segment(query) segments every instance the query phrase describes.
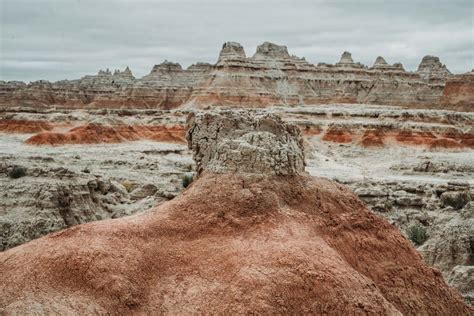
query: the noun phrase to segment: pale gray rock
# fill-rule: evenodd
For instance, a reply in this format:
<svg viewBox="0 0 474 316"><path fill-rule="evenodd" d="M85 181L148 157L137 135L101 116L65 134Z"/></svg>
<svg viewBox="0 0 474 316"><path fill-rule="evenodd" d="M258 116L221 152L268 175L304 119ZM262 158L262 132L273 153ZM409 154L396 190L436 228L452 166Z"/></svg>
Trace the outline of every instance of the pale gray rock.
<svg viewBox="0 0 474 316"><path fill-rule="evenodd" d="M464 266L460 265L454 267L446 278L449 284L459 290L463 295L465 301L470 304L474 306L474 265Z"/></svg>
<svg viewBox="0 0 474 316"><path fill-rule="evenodd" d="M463 208L471 199L471 197L468 191L449 191L451 192L446 192L442 193L440 197L442 202L444 206L450 206L457 210Z"/></svg>
<svg viewBox="0 0 474 316"><path fill-rule="evenodd" d="M286 46L283 46L268 42L264 42L264 43L258 46L255 55L252 57L257 58L273 58L271 59L280 58L284 59L286 58L290 58L288 51Z"/></svg>
<svg viewBox="0 0 474 316"><path fill-rule="evenodd" d="M343 54L342 54L339 62L335 64L336 67L349 68L365 68L363 67L365 66L360 63L355 63L350 52L344 51Z"/></svg>
<svg viewBox="0 0 474 316"><path fill-rule="evenodd" d="M190 114L187 121L188 129L186 136L189 148L193 150L194 159L197 165L197 172L200 173L205 170L218 173L231 172L262 173L277 175L291 175L304 172L305 165L303 143L300 130L294 125L284 123L280 117L274 114L261 112L238 110L240 111L227 111Z"/></svg>
<svg viewBox="0 0 474 316"><path fill-rule="evenodd" d="M474 276L472 272L468 273L459 273L465 269L471 271L471 268L462 268L474 265L474 217L463 217L454 211L444 215L451 218L447 221L441 216L437 217L431 226L438 229L430 230L430 239L418 249L427 263L441 270L448 283L458 288L468 302L472 296L472 288L466 288L464 284L472 284L474 281ZM463 215L468 216L468 214Z"/></svg>
<svg viewBox="0 0 474 316"><path fill-rule="evenodd" d="M240 44L236 42L227 42L225 43L224 43L220 52L218 60L218 64L224 62L229 59L245 59L246 57L244 49L241 44Z"/></svg>
<svg viewBox="0 0 474 316"><path fill-rule="evenodd" d="M154 195L157 191L158 190L156 186L152 184L146 184L142 186L133 190L130 195L130 198L134 200L137 200L142 199L149 196Z"/></svg>
<svg viewBox="0 0 474 316"><path fill-rule="evenodd" d="M422 79L429 80L436 79L440 80L444 79L451 74L444 64L441 63L439 57L427 55L428 56L424 56L418 68L417 72L421 77Z"/></svg>

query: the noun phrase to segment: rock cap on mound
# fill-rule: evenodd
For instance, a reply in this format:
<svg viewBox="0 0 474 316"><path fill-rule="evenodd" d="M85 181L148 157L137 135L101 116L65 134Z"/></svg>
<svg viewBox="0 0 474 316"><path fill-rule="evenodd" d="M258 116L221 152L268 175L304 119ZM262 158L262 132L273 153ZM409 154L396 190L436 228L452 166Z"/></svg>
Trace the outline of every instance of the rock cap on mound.
<svg viewBox="0 0 474 316"><path fill-rule="evenodd" d="M271 59L279 58L283 59L288 58L290 58L288 51L286 46L279 45L272 43L268 42L264 42L264 43L258 46L255 54L254 57L273 58Z"/></svg>
<svg viewBox="0 0 474 316"><path fill-rule="evenodd" d="M339 62L335 64L336 67L351 68L365 68L363 67L365 66L360 63L359 62L355 63L350 52L346 51L344 51L343 54L342 54Z"/></svg>
<svg viewBox="0 0 474 316"><path fill-rule="evenodd" d="M173 72L180 72L183 70L181 65L178 63L171 62L167 60L166 60L160 64L154 66L151 71L150 74L170 73Z"/></svg>
<svg viewBox="0 0 474 316"><path fill-rule="evenodd" d="M375 61L374 66L381 66L388 65L388 64L385 59L381 56L378 56Z"/></svg>
<svg viewBox="0 0 474 316"><path fill-rule="evenodd" d="M350 52L346 51L344 51L340 59L339 64L353 64L354 62L352 58L352 56Z"/></svg>
<svg viewBox="0 0 474 316"><path fill-rule="evenodd" d="M245 52L243 47L240 43L234 42L228 42L224 43L219 55L218 62L218 64L229 59L245 59L246 57Z"/></svg>
<svg viewBox="0 0 474 316"><path fill-rule="evenodd" d="M424 56L418 68L417 72L423 79L440 78L444 78L451 74L444 64L441 63L439 57L427 55L428 56Z"/></svg>
<svg viewBox="0 0 474 316"><path fill-rule="evenodd" d="M205 170L217 173L237 172L276 175L292 175L303 173L305 165L302 135L297 126L283 122L281 118L275 114L250 111L233 111L226 110L218 112L205 112L191 113L187 120L188 130L186 136L189 148L193 150L193 154L197 165L197 172L200 173Z"/></svg>

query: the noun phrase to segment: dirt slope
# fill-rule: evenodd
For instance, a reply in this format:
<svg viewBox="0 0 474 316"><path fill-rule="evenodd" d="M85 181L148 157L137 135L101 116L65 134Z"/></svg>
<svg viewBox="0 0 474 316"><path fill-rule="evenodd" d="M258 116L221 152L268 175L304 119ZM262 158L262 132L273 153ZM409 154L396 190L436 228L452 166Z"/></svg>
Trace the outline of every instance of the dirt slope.
<svg viewBox="0 0 474 316"><path fill-rule="evenodd" d="M472 314L457 293L446 285L437 271L427 267L413 248L393 226L369 212L358 198L342 186L326 180L305 176L269 177L257 175L221 174L204 173L190 188L177 198L141 215L80 225L33 241L0 254L1 291L0 306L8 313L38 312L123 313L238 313L242 312L285 313L325 312L385 314Z"/></svg>

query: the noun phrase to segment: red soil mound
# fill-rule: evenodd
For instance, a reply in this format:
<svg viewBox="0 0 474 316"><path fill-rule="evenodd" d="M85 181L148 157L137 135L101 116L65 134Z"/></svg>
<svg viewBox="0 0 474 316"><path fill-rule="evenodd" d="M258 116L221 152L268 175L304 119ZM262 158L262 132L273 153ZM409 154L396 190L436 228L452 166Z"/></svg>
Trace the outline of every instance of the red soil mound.
<svg viewBox="0 0 474 316"><path fill-rule="evenodd" d="M436 149L442 148L449 149L457 149L464 148L464 146L459 142L453 139L449 138L438 138L430 142L429 147L429 148Z"/></svg>
<svg viewBox="0 0 474 316"><path fill-rule="evenodd" d="M474 143L474 138L472 134L468 133L464 134L456 133L457 132L443 134L441 138L429 132L423 132L401 131L395 137L398 142L409 145L421 146L425 146L432 149L458 149L466 147L473 147Z"/></svg>
<svg viewBox="0 0 474 316"><path fill-rule="evenodd" d="M462 145L470 148L474 148L474 134L472 133L467 133L449 132L451 133L447 133L443 134L444 137L453 139L459 141Z"/></svg>
<svg viewBox="0 0 474 316"><path fill-rule="evenodd" d="M377 130L366 130L361 138L360 143L363 147L383 147L384 145L384 135L383 131Z"/></svg>
<svg viewBox="0 0 474 316"><path fill-rule="evenodd" d="M27 120L0 120L0 132L11 133L36 133L44 131L48 131L53 129L53 125L45 121Z"/></svg>
<svg viewBox="0 0 474 316"><path fill-rule="evenodd" d="M317 126L299 126L300 129L303 134L303 135L307 136L311 136L320 134L322 131L321 127Z"/></svg>
<svg viewBox="0 0 474 316"><path fill-rule="evenodd" d="M429 146L430 145L432 141L436 139L436 136L429 132L419 132L406 130L404 131L400 131L395 137L397 141L403 144L410 145L425 145Z"/></svg>
<svg viewBox="0 0 474 316"><path fill-rule="evenodd" d="M65 133L43 132L33 136L26 140L26 144L39 145L49 145L56 146L68 144L84 144L107 143L117 143L142 139L149 139L157 141L176 142L185 142L185 134L184 127L179 125L167 126L130 126L126 125L106 126L95 124L88 124L82 126L76 127Z"/></svg>
<svg viewBox="0 0 474 316"><path fill-rule="evenodd" d="M352 142L352 138L351 131L339 128L338 128L333 127L328 129L322 139L325 141L329 141L339 143L348 143Z"/></svg>
<svg viewBox="0 0 474 316"><path fill-rule="evenodd" d="M0 253L0 306L6 313L71 314L123 313L150 314L235 314L246 313L269 314L339 314L344 315L373 314L382 315L402 313L407 314L466 315L474 311L465 305L459 295L445 284L439 272L427 266L416 251L395 227L370 212L359 199L346 188L331 181L304 176L273 177L254 175L204 173L182 195L146 213L119 219L89 223L58 232Z"/></svg>

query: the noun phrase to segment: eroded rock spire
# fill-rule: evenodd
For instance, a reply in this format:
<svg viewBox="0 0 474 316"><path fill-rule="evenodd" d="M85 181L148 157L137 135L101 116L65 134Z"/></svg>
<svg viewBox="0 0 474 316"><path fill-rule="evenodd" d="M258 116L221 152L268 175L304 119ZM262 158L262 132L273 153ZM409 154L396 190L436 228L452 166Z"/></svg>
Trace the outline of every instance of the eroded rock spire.
<svg viewBox="0 0 474 316"><path fill-rule="evenodd" d="M237 111L203 112L190 114L187 121L188 131L186 136L189 148L193 150L193 157L196 162L198 174L205 170L220 173L237 172L276 175L292 175L304 172L305 165L302 136L299 129L294 125L283 122L279 116L268 113L242 110Z"/></svg>

